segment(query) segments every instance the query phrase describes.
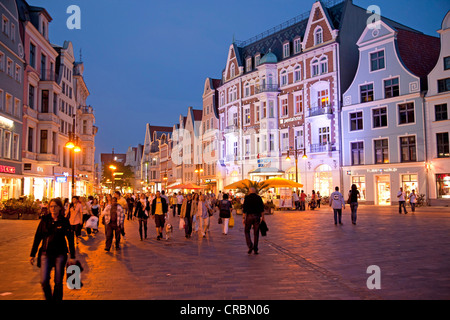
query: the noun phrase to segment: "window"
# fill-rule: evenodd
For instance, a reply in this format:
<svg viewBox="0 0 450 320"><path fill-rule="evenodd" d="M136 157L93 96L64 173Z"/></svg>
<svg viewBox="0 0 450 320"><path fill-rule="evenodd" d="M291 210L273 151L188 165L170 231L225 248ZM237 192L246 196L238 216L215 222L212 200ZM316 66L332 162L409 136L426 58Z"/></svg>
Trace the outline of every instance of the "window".
<svg viewBox="0 0 450 320"><path fill-rule="evenodd" d="M3 157L8 159L11 158L11 132L5 130L4 133L4 148Z"/></svg>
<svg viewBox="0 0 450 320"><path fill-rule="evenodd" d="M444 70L449 70L450 68L450 56L446 57L444 57Z"/></svg>
<svg viewBox="0 0 450 320"><path fill-rule="evenodd" d="M298 38L294 40L294 54L300 53L301 51L301 40L302 39Z"/></svg>
<svg viewBox="0 0 450 320"><path fill-rule="evenodd" d="M303 139L303 130L296 130L294 133L294 143L297 149L301 149L304 148Z"/></svg>
<svg viewBox="0 0 450 320"><path fill-rule="evenodd" d="M438 198L441 198L450 199L450 174L438 174L437 176L436 174L437 190Z"/></svg>
<svg viewBox="0 0 450 320"><path fill-rule="evenodd" d="M319 64L318 60L314 59L316 60L313 60L311 64L312 76L317 76L319 73Z"/></svg>
<svg viewBox="0 0 450 320"><path fill-rule="evenodd" d="M250 155L250 148L251 150L250 142L250 138L246 138L248 139L245 139L245 155L248 156Z"/></svg>
<svg viewBox="0 0 450 320"><path fill-rule="evenodd" d="M440 105L435 105L435 121L439 121L448 120L447 105L448 104L438 104Z"/></svg>
<svg viewBox="0 0 450 320"><path fill-rule="evenodd" d="M47 153L48 135L48 131L46 130L41 130L40 133L40 153L46 154Z"/></svg>
<svg viewBox="0 0 450 320"><path fill-rule="evenodd" d="M265 101L263 102L262 103L262 114L261 118L264 119L267 117L267 105Z"/></svg>
<svg viewBox="0 0 450 320"><path fill-rule="evenodd" d="M12 113L13 103L13 99L11 95L7 93L6 94L6 98L5 102L6 102L5 110L6 112L11 114Z"/></svg>
<svg viewBox="0 0 450 320"><path fill-rule="evenodd" d="M366 200L365 196L366 192L366 189L365 176L352 176L352 184L355 184L360 192L360 200Z"/></svg>
<svg viewBox="0 0 450 320"><path fill-rule="evenodd" d="M387 109L386 107L382 107L382 108L373 109L373 128L378 128L387 127Z"/></svg>
<svg viewBox="0 0 450 320"><path fill-rule="evenodd" d="M245 108L244 111L244 124L250 124L251 117L250 116L250 108L248 107L249 108Z"/></svg>
<svg viewBox="0 0 450 320"><path fill-rule="evenodd" d="M234 113L233 114L233 125L237 127L238 125L238 113L236 112Z"/></svg>
<svg viewBox="0 0 450 320"><path fill-rule="evenodd" d="M251 58L247 58L246 63L246 71L248 72L252 71L252 58L250 57Z"/></svg>
<svg viewBox="0 0 450 320"><path fill-rule="evenodd" d="M320 63L320 70L321 74L323 74L328 72L328 64L327 59L328 58L325 57L321 58Z"/></svg>
<svg viewBox="0 0 450 320"><path fill-rule="evenodd" d="M249 97L250 95L250 85L247 83L244 88L244 93L245 97Z"/></svg>
<svg viewBox="0 0 450 320"><path fill-rule="evenodd" d="M416 141L415 136L410 136L406 137L401 137L400 139L401 151L401 162L408 162L417 161L416 158Z"/></svg>
<svg viewBox="0 0 450 320"><path fill-rule="evenodd" d="M271 100L269 100L269 118L273 118L275 117L274 112L274 102Z"/></svg>
<svg viewBox="0 0 450 320"><path fill-rule="evenodd" d="M11 77L13 77L13 61L9 58L7 58L6 73Z"/></svg>
<svg viewBox="0 0 450 320"><path fill-rule="evenodd" d="M301 70L300 66L297 66L294 71L294 82L300 81L301 79Z"/></svg>
<svg viewBox="0 0 450 320"><path fill-rule="evenodd" d="M41 71L40 69L41 75L41 80L47 80L46 75L46 56L43 54L41 54Z"/></svg>
<svg viewBox="0 0 450 320"><path fill-rule="evenodd" d="M440 93L450 91L450 78L448 78L444 79L438 80L438 93Z"/></svg>
<svg viewBox="0 0 450 320"><path fill-rule="evenodd" d="M238 143L236 142L234 142L233 147L233 152L235 153L233 153L236 158L238 154Z"/></svg>
<svg viewBox="0 0 450 320"><path fill-rule="evenodd" d="M443 132L445 133L438 133L436 134L437 146L437 157L440 158L446 158L450 157L449 137L449 133L447 132Z"/></svg>
<svg viewBox="0 0 450 320"><path fill-rule="evenodd" d="M274 134L269 134L269 151L274 151L275 149L275 139Z"/></svg>
<svg viewBox="0 0 450 320"><path fill-rule="evenodd" d="M15 134L13 134L13 138L12 155L12 159L15 160L19 160L19 135Z"/></svg>
<svg viewBox="0 0 450 320"><path fill-rule="evenodd" d="M364 153L363 142L355 142L351 143L351 154L352 158L351 160L352 165L363 165L364 163Z"/></svg>
<svg viewBox="0 0 450 320"><path fill-rule="evenodd" d="M369 71L375 71L380 70L385 68L384 50L383 50L373 53L370 54L370 58L371 70Z"/></svg>
<svg viewBox="0 0 450 320"><path fill-rule="evenodd" d="M287 43L283 45L283 58L289 57L290 55L290 45L291 44Z"/></svg>
<svg viewBox="0 0 450 320"><path fill-rule="evenodd" d="M302 95L298 95L294 97L295 103L295 107L294 112L295 114L299 114L303 112L303 97Z"/></svg>
<svg viewBox="0 0 450 320"><path fill-rule="evenodd" d="M4 71L5 69L5 55L4 53L0 51L0 71Z"/></svg>
<svg viewBox="0 0 450 320"><path fill-rule="evenodd" d="M410 103L400 104L399 107L399 124L408 124L413 123L415 122L414 107L414 103Z"/></svg>
<svg viewBox="0 0 450 320"><path fill-rule="evenodd" d="M287 72L285 71L284 70L281 74L281 85L284 86L288 84L287 76Z"/></svg>
<svg viewBox="0 0 450 320"><path fill-rule="evenodd" d="M233 63L230 68L230 76L231 78L235 77L235 66Z"/></svg>
<svg viewBox="0 0 450 320"><path fill-rule="evenodd" d="M259 122L260 120L260 107L259 105L255 105L255 122Z"/></svg>
<svg viewBox="0 0 450 320"><path fill-rule="evenodd" d="M360 112L350 113L350 131L362 130L363 128L363 113L361 110Z"/></svg>
<svg viewBox="0 0 450 320"><path fill-rule="evenodd" d="M256 55L258 56L255 56L255 66L259 66L260 62L260 55Z"/></svg>
<svg viewBox="0 0 450 320"><path fill-rule="evenodd" d="M389 79L384 81L385 97L386 98L396 97L399 96L399 78L392 78L394 79Z"/></svg>
<svg viewBox="0 0 450 320"><path fill-rule="evenodd" d="M388 143L388 139L382 139L378 140L375 140L374 142L375 160L375 164L385 163L389 163L389 154Z"/></svg>
<svg viewBox="0 0 450 320"><path fill-rule="evenodd" d="M318 45L322 43L323 41L323 32L322 28L319 27L315 30L314 35L314 45Z"/></svg>
<svg viewBox="0 0 450 320"><path fill-rule="evenodd" d="M83 134L87 134L87 120L83 120L82 125L82 132Z"/></svg>
<svg viewBox="0 0 450 320"><path fill-rule="evenodd" d="M15 115L13 116L20 117L21 107L21 100L16 98L14 100L14 109L13 113Z"/></svg>
<svg viewBox="0 0 450 320"><path fill-rule="evenodd" d="M9 35L9 20L4 16L2 16L2 32L6 34L8 37Z"/></svg>
<svg viewBox="0 0 450 320"><path fill-rule="evenodd" d="M317 106L322 107L324 107L329 106L329 102L328 89L324 89L326 90L322 90L318 91L317 96Z"/></svg>
<svg viewBox="0 0 450 320"><path fill-rule="evenodd" d="M330 143L330 128L328 127L322 127L324 128L319 128L319 144L322 145L326 145Z"/></svg>
<svg viewBox="0 0 450 320"><path fill-rule="evenodd" d="M374 97L373 84L368 84L366 85L361 85L360 88L360 93L361 103L373 101L374 99Z"/></svg>
<svg viewBox="0 0 450 320"><path fill-rule="evenodd" d="M283 117L288 116L288 99L286 98L281 100L281 116Z"/></svg>
<svg viewBox="0 0 450 320"><path fill-rule="evenodd" d="M287 132L283 133L282 132L281 140L282 144L282 148L280 149L284 150L288 150L289 148L289 136Z"/></svg>
<svg viewBox="0 0 450 320"><path fill-rule="evenodd" d="M13 24L11 24L11 39L14 43L15 39L15 33L16 35L15 29L15 25Z"/></svg>
<svg viewBox="0 0 450 320"><path fill-rule="evenodd" d="M41 103L41 112L44 113L48 113L49 111L49 91L47 90L42 90Z"/></svg>
<svg viewBox="0 0 450 320"><path fill-rule="evenodd" d="M34 129L31 127L29 127L28 130L28 137L27 148L28 152L33 152L33 141Z"/></svg>
<svg viewBox="0 0 450 320"><path fill-rule="evenodd" d="M30 58L29 56L30 63L29 61L31 67L36 68L36 56L35 58L36 53L36 49L35 44L34 46L31 42L30 45Z"/></svg>
<svg viewBox="0 0 450 320"><path fill-rule="evenodd" d="M20 83L21 83L22 79L21 80L22 71L21 73L22 69L20 66L16 64L15 71L15 80Z"/></svg>

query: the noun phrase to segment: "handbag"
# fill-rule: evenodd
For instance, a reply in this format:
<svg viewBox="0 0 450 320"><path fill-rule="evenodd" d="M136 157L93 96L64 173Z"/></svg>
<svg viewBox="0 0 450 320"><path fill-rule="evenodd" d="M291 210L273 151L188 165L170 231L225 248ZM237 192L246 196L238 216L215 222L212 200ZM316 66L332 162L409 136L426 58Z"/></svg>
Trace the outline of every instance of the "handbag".
<svg viewBox="0 0 450 320"><path fill-rule="evenodd" d="M229 226L230 228L234 227L234 218L232 212L230 215Z"/></svg>
<svg viewBox="0 0 450 320"><path fill-rule="evenodd" d="M265 221L263 219L260 224L259 230L260 230L262 236L266 236L267 235L267 231L269 230Z"/></svg>
<svg viewBox="0 0 450 320"><path fill-rule="evenodd" d="M185 227L185 222L184 218L180 218L179 227L180 230L183 230Z"/></svg>
<svg viewBox="0 0 450 320"><path fill-rule="evenodd" d="M220 217L219 216L218 223L218 224L222 224L223 222L222 218Z"/></svg>

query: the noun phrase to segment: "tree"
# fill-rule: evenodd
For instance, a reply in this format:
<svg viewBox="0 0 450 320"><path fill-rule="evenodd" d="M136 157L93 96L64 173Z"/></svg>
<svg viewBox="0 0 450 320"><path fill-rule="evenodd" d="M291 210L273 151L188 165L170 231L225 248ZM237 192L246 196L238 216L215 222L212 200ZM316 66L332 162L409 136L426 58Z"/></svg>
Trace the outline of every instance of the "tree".
<svg viewBox="0 0 450 320"><path fill-rule="evenodd" d="M101 183L104 185L109 185L107 186L113 188L113 180L114 182L114 186L115 188L119 187L121 189L133 186L134 174L132 170L131 166L126 166L120 162L112 162L104 165L102 175ZM112 164L116 168L115 170L109 169Z"/></svg>
<svg viewBox="0 0 450 320"><path fill-rule="evenodd" d="M241 193L248 194L250 188L255 188L257 194L261 194L265 192L269 189L269 185L263 181L259 182L253 181L249 181L245 183L243 188L238 188L238 191L236 192Z"/></svg>

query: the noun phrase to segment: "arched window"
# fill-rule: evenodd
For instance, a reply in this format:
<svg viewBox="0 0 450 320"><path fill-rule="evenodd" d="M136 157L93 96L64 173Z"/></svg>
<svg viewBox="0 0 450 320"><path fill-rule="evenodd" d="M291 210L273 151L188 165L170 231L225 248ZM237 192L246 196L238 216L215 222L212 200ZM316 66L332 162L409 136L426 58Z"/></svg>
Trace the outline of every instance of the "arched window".
<svg viewBox="0 0 450 320"><path fill-rule="evenodd" d="M323 74L328 72L328 65L327 56L326 58L325 56L320 59L320 73Z"/></svg>
<svg viewBox="0 0 450 320"><path fill-rule="evenodd" d="M322 43L323 41L323 31L321 27L317 27L314 32L314 45L318 45Z"/></svg>
<svg viewBox="0 0 450 320"><path fill-rule="evenodd" d="M284 86L288 84L287 81L288 83L287 76L287 72L285 71L284 70L281 74L281 85Z"/></svg>
<svg viewBox="0 0 450 320"><path fill-rule="evenodd" d="M294 69L294 82L301 81L301 68L302 67L298 66Z"/></svg>
<svg viewBox="0 0 450 320"><path fill-rule="evenodd" d="M319 61L316 59L314 59L311 63L311 72L312 76L317 76L319 73Z"/></svg>

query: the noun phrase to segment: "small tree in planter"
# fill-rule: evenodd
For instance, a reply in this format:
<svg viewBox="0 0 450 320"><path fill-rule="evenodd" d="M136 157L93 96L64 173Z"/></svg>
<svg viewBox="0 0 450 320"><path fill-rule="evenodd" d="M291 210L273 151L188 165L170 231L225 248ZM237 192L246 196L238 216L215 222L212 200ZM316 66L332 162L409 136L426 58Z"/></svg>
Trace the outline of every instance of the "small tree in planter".
<svg viewBox="0 0 450 320"><path fill-rule="evenodd" d="M275 210L275 206L273 202L271 201L270 201L265 204L264 205L264 210L265 208L264 214L273 214L274 210Z"/></svg>
<svg viewBox="0 0 450 320"><path fill-rule="evenodd" d="M19 199L21 200L14 199L10 199L2 203L0 210L2 215L2 219L15 219L32 220L39 219L40 209L39 205L35 204L33 200L29 199Z"/></svg>

